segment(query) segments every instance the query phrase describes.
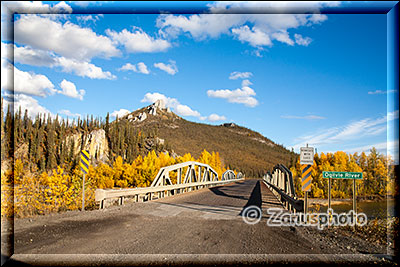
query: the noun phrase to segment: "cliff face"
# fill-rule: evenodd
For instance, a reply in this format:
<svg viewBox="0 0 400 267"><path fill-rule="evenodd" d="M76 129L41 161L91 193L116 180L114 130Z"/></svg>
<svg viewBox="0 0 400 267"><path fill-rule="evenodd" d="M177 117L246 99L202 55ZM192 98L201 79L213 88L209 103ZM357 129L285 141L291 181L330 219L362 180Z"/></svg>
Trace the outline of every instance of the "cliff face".
<svg viewBox="0 0 400 267"><path fill-rule="evenodd" d="M85 136L84 137L82 133L78 133L71 135L66 138L66 142L69 147L73 139L74 145L74 153L76 154L80 153L81 149L88 150L91 157L92 161L102 161L104 162L108 160L109 148L107 139L105 133L104 129L97 129L99 130L94 130Z"/></svg>
<svg viewBox="0 0 400 267"><path fill-rule="evenodd" d="M71 142L74 142L74 154L76 155L80 154L81 150L81 145L83 141L82 149L88 150L91 157L91 162L96 163L100 161L103 162L108 162L109 149L108 142L105 133L104 129L92 130L89 134L84 136L83 133L77 133L70 135L66 137L66 144L69 148ZM27 160L28 150L28 143L22 143L16 148L15 153L15 157L23 160ZM11 159L6 159L1 161L1 173L4 174L6 170L11 169L12 163Z"/></svg>

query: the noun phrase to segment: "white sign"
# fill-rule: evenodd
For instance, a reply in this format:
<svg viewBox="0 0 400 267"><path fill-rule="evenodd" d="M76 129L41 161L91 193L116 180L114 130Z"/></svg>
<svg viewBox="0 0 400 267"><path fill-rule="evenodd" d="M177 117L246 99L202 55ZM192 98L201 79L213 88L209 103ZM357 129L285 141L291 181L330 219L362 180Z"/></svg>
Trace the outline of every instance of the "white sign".
<svg viewBox="0 0 400 267"><path fill-rule="evenodd" d="M313 165L314 152L314 148L312 147L301 147L300 150L300 164L311 165Z"/></svg>

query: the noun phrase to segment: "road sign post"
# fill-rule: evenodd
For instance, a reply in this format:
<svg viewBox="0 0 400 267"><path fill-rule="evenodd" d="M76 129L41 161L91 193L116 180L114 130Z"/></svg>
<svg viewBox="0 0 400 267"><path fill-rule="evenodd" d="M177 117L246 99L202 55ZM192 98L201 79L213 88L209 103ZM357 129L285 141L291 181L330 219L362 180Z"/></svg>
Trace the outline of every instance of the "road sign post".
<svg viewBox="0 0 400 267"><path fill-rule="evenodd" d="M331 178L328 178L328 205L329 217L329 221L331 217L330 211L331 207ZM329 227L329 224L328 225Z"/></svg>
<svg viewBox="0 0 400 267"><path fill-rule="evenodd" d="M323 171L323 178L328 178L328 209L332 208L331 207L331 179L352 179L353 181L353 213L354 219L353 217L354 223L354 227L356 227L356 221L355 221L357 216L356 203L356 179L360 179L364 178L362 172L343 172L327 171Z"/></svg>
<svg viewBox="0 0 400 267"><path fill-rule="evenodd" d="M82 193L82 209L80 210L84 211L85 209L85 174L83 174L83 178Z"/></svg>
<svg viewBox="0 0 400 267"><path fill-rule="evenodd" d="M311 185L312 179L311 172L313 163L314 153L314 149L315 148L306 146L308 147L301 147L300 150L300 161L302 172L302 191L304 191L305 192L304 209L305 216L307 216L308 208L308 193L311 189Z"/></svg>
<svg viewBox="0 0 400 267"><path fill-rule="evenodd" d="M356 183L354 178L353 180L353 207L354 215L353 213L354 219L354 228L356 228L356 218L357 220L356 213L357 213L356 210Z"/></svg>
<svg viewBox="0 0 400 267"><path fill-rule="evenodd" d="M86 150L82 150L81 153L81 159L80 163L81 169L83 173L82 192L82 211L85 210L85 175L87 174L89 167L90 163L89 162L90 156L88 151Z"/></svg>
<svg viewBox="0 0 400 267"><path fill-rule="evenodd" d="M300 150L300 164L303 165L313 165L314 153L314 148L312 147L308 147L309 146L305 147L301 147Z"/></svg>
<svg viewBox="0 0 400 267"><path fill-rule="evenodd" d="M306 192L305 193L304 207L304 211L305 215L307 215L308 209L308 193L311 189L311 183L312 179L311 174L311 166L313 165L301 165L302 171L302 191Z"/></svg>

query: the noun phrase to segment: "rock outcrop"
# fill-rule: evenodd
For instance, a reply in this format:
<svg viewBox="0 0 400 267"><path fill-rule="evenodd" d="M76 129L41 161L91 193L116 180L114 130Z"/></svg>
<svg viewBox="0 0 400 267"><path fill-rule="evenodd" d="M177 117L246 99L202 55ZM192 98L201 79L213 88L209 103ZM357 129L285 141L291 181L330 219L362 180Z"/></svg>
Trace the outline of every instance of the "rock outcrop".
<svg viewBox="0 0 400 267"><path fill-rule="evenodd" d="M150 117L148 115L154 116L158 116L159 115L163 116L167 113L164 112L171 113L172 113L169 107L167 109L165 102L161 99L157 100L157 101L145 108L138 114L138 110L130 114L126 117L129 121L134 122L141 122L145 120Z"/></svg>
<svg viewBox="0 0 400 267"><path fill-rule="evenodd" d="M83 133L78 133L71 135L66 138L66 142L68 146L69 146L73 139L74 141L74 153L79 154L81 149L88 150L92 161L107 161L109 152L108 143L105 133L104 129L97 129L99 130L94 130L87 135L83 137Z"/></svg>

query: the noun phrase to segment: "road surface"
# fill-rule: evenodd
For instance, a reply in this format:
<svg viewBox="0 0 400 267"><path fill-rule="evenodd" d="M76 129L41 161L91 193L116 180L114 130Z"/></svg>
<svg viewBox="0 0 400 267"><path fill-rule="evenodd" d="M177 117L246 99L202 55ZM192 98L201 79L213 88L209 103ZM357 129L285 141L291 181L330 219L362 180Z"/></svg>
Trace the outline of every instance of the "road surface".
<svg viewBox="0 0 400 267"><path fill-rule="evenodd" d="M323 239L315 240L315 236L308 236L301 227L267 227L265 210L270 207L282 207L276 198L261 180L247 179L222 186L200 190L148 202L128 203L122 206L112 206L103 210L66 212L53 215L19 219L15 220L14 231L14 258L26 262L39 262L53 259L54 262L79 260L89 262L95 261L95 257L75 254L96 254L105 261L146 261L150 259L169 260L173 262L180 259L192 260L193 256L197 254L197 260L216 258L223 260L244 257L251 262L258 261L265 262L272 259L280 260L284 259L321 260L334 259L335 255L325 254L343 254L356 253L340 247L334 248ZM258 224L250 225L245 223L241 215L244 209L252 204L262 208L264 217ZM165 259L161 255L168 255Z"/></svg>

